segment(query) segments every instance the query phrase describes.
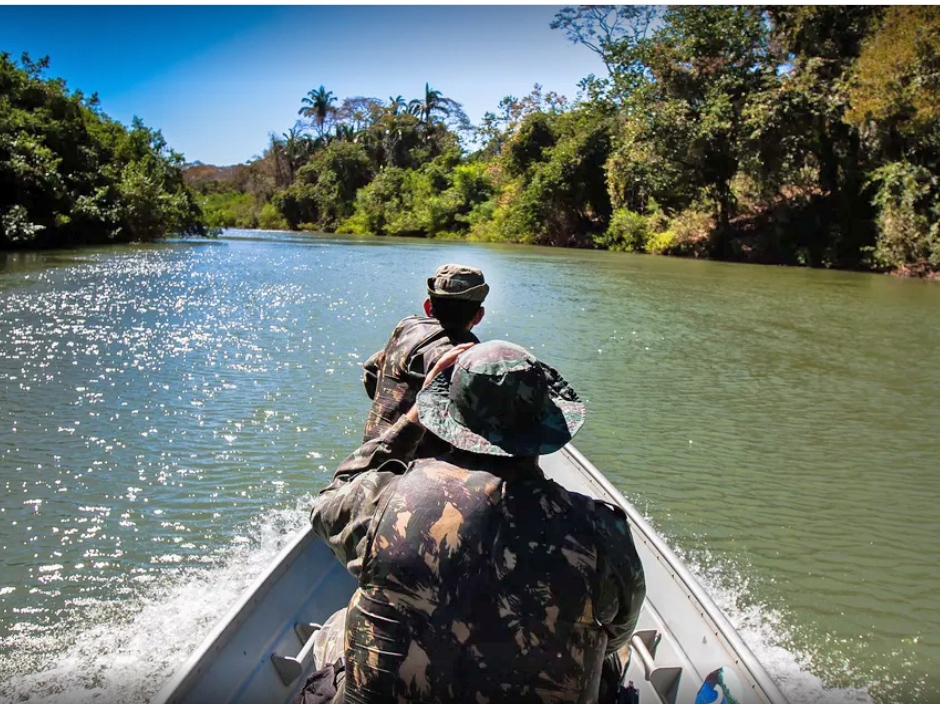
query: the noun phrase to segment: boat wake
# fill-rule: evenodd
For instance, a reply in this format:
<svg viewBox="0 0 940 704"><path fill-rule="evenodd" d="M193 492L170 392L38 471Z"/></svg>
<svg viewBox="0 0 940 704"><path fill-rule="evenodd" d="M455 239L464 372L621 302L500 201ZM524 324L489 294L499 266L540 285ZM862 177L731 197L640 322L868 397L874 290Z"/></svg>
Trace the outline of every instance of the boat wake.
<svg viewBox="0 0 940 704"><path fill-rule="evenodd" d="M147 702L199 644L304 524L310 496L298 499L296 506L268 512L201 568L184 568L158 583L146 585L138 596L121 601L119 605L94 605L86 611L80 623L68 627L16 632L0 644L5 654L0 687L0 701L60 704L106 704L131 701ZM819 678L810 673L811 656L791 652L782 645L788 639L776 614L762 607L738 607L748 586L745 579L729 587L726 579L719 585L714 569L702 555L681 555L790 700L804 704L872 704L870 696L860 689L827 689Z"/></svg>
<svg viewBox="0 0 940 704"><path fill-rule="evenodd" d="M738 572L731 575L716 569L715 562L706 553L698 552L692 554L671 546L699 581L726 616L790 702L804 704L870 704L874 701L866 690L857 688L828 688L820 678L811 672L813 654L794 652L784 646L791 639L780 615L765 606L742 606L742 597L749 592L747 578Z"/></svg>
<svg viewBox="0 0 940 704"><path fill-rule="evenodd" d="M0 643L4 655L0 689L0 702L27 702L39 704L99 704L147 702L199 644L304 524L312 497L298 499L296 507L279 509L265 515L201 568L187 568L161 579L163 583L147 585L138 596L121 600L119 614L113 606L97 605L87 610L83 619L86 627L17 633Z"/></svg>

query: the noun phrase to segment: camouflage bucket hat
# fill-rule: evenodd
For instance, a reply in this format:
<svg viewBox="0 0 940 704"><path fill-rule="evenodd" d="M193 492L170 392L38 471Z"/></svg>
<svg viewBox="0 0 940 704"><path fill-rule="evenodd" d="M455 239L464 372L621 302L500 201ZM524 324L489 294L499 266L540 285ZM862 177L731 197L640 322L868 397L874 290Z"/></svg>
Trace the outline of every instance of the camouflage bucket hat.
<svg viewBox="0 0 940 704"><path fill-rule="evenodd" d="M549 454L562 448L577 433L584 421L585 407L573 390L555 369L539 361L520 346L505 341L495 340L475 345L459 357L450 374L442 373L416 396L421 423L429 430L458 449L480 454L507 456L531 456Z"/></svg>
<svg viewBox="0 0 940 704"><path fill-rule="evenodd" d="M427 291L429 295L441 298L457 299L483 302L489 290L489 286L485 282L482 272L478 269L456 264L445 264L437 269L434 276L427 279Z"/></svg>

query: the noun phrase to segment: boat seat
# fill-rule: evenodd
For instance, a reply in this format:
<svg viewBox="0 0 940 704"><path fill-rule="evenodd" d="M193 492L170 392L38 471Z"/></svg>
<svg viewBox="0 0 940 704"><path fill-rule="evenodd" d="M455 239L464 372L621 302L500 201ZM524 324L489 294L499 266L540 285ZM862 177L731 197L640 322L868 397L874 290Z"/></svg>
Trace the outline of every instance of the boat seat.
<svg viewBox="0 0 940 704"><path fill-rule="evenodd" d="M682 671L682 667L678 664L674 649L668 641L664 641L662 634L653 628L636 630L631 640L634 654L638 657L644 673L645 678L650 684L663 704L676 704Z"/></svg>
<svg viewBox="0 0 940 704"><path fill-rule="evenodd" d="M295 623L294 630L300 641L301 647L296 656L289 656L272 653L271 661L284 685L289 686L303 674L312 661L316 632L322 628L322 624L314 623Z"/></svg>

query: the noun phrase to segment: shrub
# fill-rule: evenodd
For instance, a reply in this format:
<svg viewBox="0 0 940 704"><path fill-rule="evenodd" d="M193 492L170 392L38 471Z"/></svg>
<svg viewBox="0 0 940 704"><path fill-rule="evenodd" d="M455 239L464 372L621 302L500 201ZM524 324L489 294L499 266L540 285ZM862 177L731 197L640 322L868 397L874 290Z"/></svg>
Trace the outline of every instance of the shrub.
<svg viewBox="0 0 940 704"><path fill-rule="evenodd" d="M677 245L678 236L673 230L666 230L668 231L652 234L646 244L646 252L652 254L666 254L673 253Z"/></svg>
<svg viewBox="0 0 940 704"><path fill-rule="evenodd" d="M287 221L280 213L274 204L269 202L264 204L261 210L258 220L258 225L261 229L276 230L283 230L290 229Z"/></svg>
<svg viewBox="0 0 940 704"><path fill-rule="evenodd" d="M602 235L595 236L594 241L598 245L614 251L621 251L642 252L647 251L647 243L651 235L648 217L625 208L617 208L613 213L607 231Z"/></svg>
<svg viewBox="0 0 940 704"><path fill-rule="evenodd" d="M877 222L878 232L874 253L876 265L897 273L924 276L940 271L940 185L936 176L926 169L904 161L891 163L877 170L873 175L872 182L879 184L874 203L878 210Z"/></svg>
<svg viewBox="0 0 940 704"><path fill-rule="evenodd" d="M668 220L668 228L666 232L670 234L671 238L660 238L648 248L649 252L664 254L700 254L705 252L709 245L710 239L715 230L715 219L712 212L693 207L682 211Z"/></svg>

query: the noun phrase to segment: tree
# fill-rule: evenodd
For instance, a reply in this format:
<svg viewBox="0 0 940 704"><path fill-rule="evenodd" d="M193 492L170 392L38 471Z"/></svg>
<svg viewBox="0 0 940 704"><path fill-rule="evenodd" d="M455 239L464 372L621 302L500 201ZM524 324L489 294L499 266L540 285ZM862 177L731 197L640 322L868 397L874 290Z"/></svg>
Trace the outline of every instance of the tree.
<svg viewBox="0 0 940 704"><path fill-rule="evenodd" d="M392 115L398 115L402 111L407 110L407 103L401 95L393 97L389 96L389 103L388 108Z"/></svg>
<svg viewBox="0 0 940 704"><path fill-rule="evenodd" d="M740 168L745 124L745 110L752 96L762 88L764 77L775 69L768 59L767 34L761 13L754 7L712 6L679 6L666 9L660 26L648 37L642 32L623 33L620 38L602 44L615 72L630 77L620 113L623 121L618 150L622 174L612 173L614 180L624 181L625 174L655 174L656 186L645 190L657 201L676 210L691 206L697 197L712 202L723 236L727 234L736 199L730 184ZM621 183L620 188L634 188L629 183ZM720 236L717 247L724 246Z"/></svg>
<svg viewBox="0 0 940 704"><path fill-rule="evenodd" d="M635 45L645 38L656 15L656 9L648 6L624 5L594 5L588 6L565 7L555 15L555 19L550 24L551 29L562 29L573 43L580 43L596 53L604 61L609 73L613 73L620 67L615 61L615 46L626 39Z"/></svg>
<svg viewBox="0 0 940 704"><path fill-rule="evenodd" d="M323 229L334 229L344 219L352 214L357 191L368 183L373 176L367 153L362 145L335 139L314 155L310 161L299 169L295 183L285 190L274 195L272 201L293 230L305 223Z"/></svg>
<svg viewBox="0 0 940 704"><path fill-rule="evenodd" d="M327 91L322 84L318 89L310 90L307 95L301 100L302 106L298 112L301 116L312 119L317 130L318 136L323 137L326 130L325 125L328 118L334 110L332 105L337 99L331 91Z"/></svg>
<svg viewBox="0 0 940 704"><path fill-rule="evenodd" d="M200 207L182 177L183 157L169 148L159 130L151 130L135 117L129 129L102 114L96 95L86 99L81 92L69 92L63 80L44 78L48 57L34 62L24 53L19 66L5 53L0 53L0 244L0 248L70 246L87 243L142 241L157 239L172 233L203 235L209 234Z"/></svg>
<svg viewBox="0 0 940 704"><path fill-rule="evenodd" d="M883 7L834 5L830 6L772 6L765 8L777 72L752 102L748 118L750 158L746 160L749 173L765 185L767 191L788 192L783 201L773 207L794 223L785 238L803 263L856 267L864 264L863 252L874 244L873 213L866 172L874 168L856 130L844 120L849 107L848 79L866 36L879 22Z"/></svg>
<svg viewBox="0 0 940 704"><path fill-rule="evenodd" d="M524 118L531 114L538 112L555 115L561 114L573 108L565 96L552 91L544 93L541 84L536 83L528 95L520 99L507 95L501 100L498 107L499 113L486 112L481 123L475 130L474 141L482 142L485 153L491 156L499 154L507 140L512 136Z"/></svg>
<svg viewBox="0 0 940 704"><path fill-rule="evenodd" d="M868 132L868 145L878 149L886 160L896 160L930 152L933 159L940 144L940 9L936 6L895 6L887 9L882 23L876 31L866 39L857 60L852 67L848 92L850 107L845 114L846 122Z"/></svg>
<svg viewBox="0 0 940 704"><path fill-rule="evenodd" d="M885 11L883 21L863 42L858 58L851 69L847 93L850 106L845 113L845 122L859 130L864 150L878 167L871 174L869 182L876 190L873 200L876 209L877 237L873 252L876 266L913 275L933 275L940 271L940 8L929 6L893 6Z"/></svg>
<svg viewBox="0 0 940 704"><path fill-rule="evenodd" d="M335 111L334 117L336 122L350 127L355 134L365 129L378 118L383 109L382 102L376 98L359 96L344 99L339 107Z"/></svg>
<svg viewBox="0 0 940 704"><path fill-rule="evenodd" d="M459 106L455 101L444 97L441 91L431 89L427 82L423 99L414 99L409 102L409 111L421 120L425 127L426 133L430 133L434 116L439 114L443 116L449 116L454 109Z"/></svg>
<svg viewBox="0 0 940 704"><path fill-rule="evenodd" d="M286 152L284 141L272 132L269 136L269 145L263 157L271 161L273 168L274 182L276 188L283 188L289 186L293 180L289 162Z"/></svg>
<svg viewBox="0 0 940 704"><path fill-rule="evenodd" d="M376 172L383 166L406 168L414 168L431 158L429 145L422 133L422 126L418 118L406 112L396 113L387 111L365 130L362 143L368 148Z"/></svg>

